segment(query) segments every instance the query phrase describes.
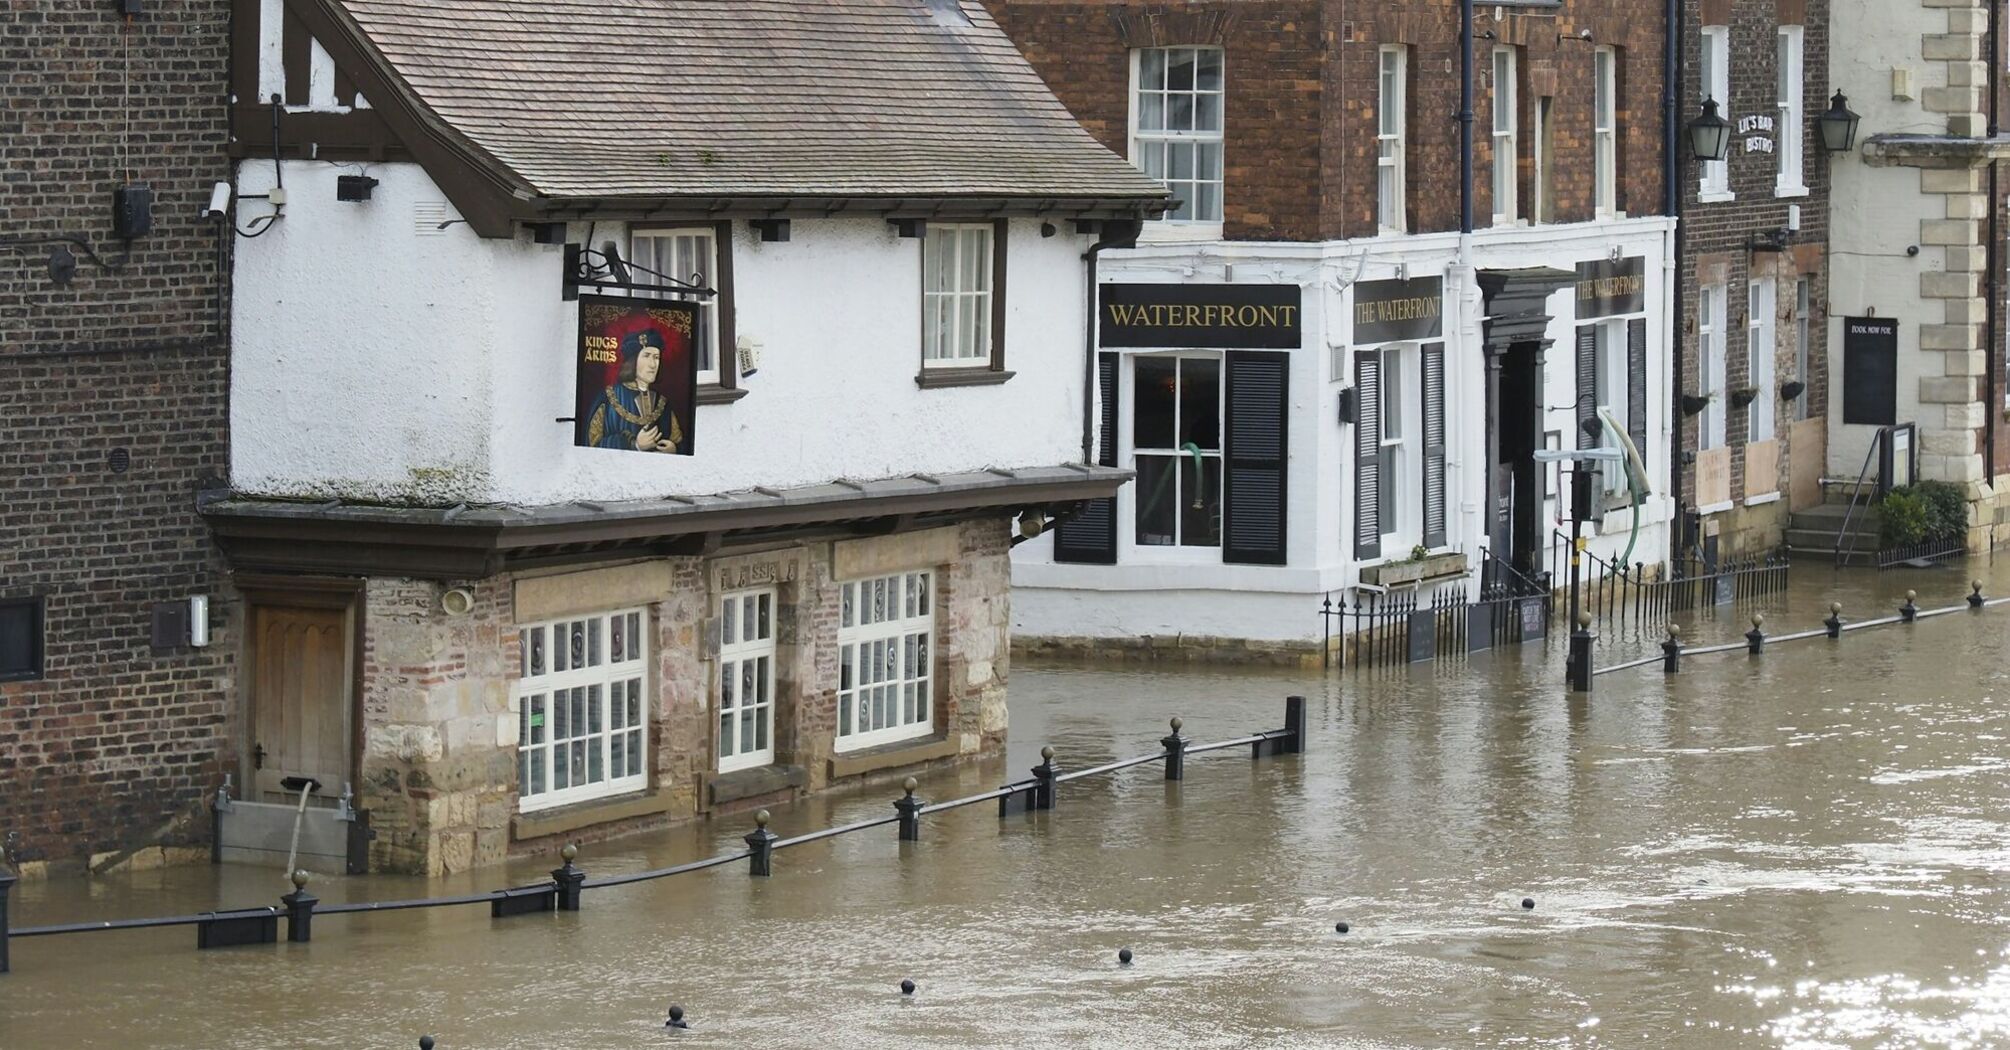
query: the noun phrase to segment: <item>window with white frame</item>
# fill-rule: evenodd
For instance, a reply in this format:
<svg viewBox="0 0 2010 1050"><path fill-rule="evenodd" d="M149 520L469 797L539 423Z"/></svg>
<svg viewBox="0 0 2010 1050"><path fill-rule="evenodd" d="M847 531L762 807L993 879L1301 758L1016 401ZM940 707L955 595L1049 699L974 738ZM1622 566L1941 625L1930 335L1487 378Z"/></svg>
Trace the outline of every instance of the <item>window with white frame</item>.
<svg viewBox="0 0 2010 1050"><path fill-rule="evenodd" d="M1147 546L1219 547L1221 543L1222 499L1222 359L1217 353L1185 355L1137 355L1133 360L1132 442L1137 480L1135 491L1135 542Z"/></svg>
<svg viewBox="0 0 2010 1050"><path fill-rule="evenodd" d="M1698 446L1705 451L1726 445L1726 322L1728 287L1723 284L1702 285L1698 299L1698 358L1699 394L1708 399L1698 418Z"/></svg>
<svg viewBox="0 0 2010 1050"><path fill-rule="evenodd" d="M1617 126L1618 56L1615 48L1602 46L1595 51L1594 120L1595 204L1597 215L1609 218L1617 213Z"/></svg>
<svg viewBox="0 0 2010 1050"><path fill-rule="evenodd" d="M632 232L630 238L630 259L639 266L681 281L711 288L718 272L716 235L712 226L664 229L639 229ZM698 309L700 333L696 344L698 377L699 385L719 384L721 380L719 365L719 295L690 300ZM639 284L656 284L675 287L643 270L636 270L632 279Z"/></svg>
<svg viewBox="0 0 2010 1050"><path fill-rule="evenodd" d="M1554 213L1551 175L1554 164L1553 112L1554 98L1549 96L1540 96L1532 110L1535 123L1533 131L1531 206L1533 221L1538 224L1553 221Z"/></svg>
<svg viewBox="0 0 2010 1050"><path fill-rule="evenodd" d="M1631 431L1627 323L1623 320L1601 320L1593 323L1595 343L1596 392L1597 404L1613 416L1622 434ZM1607 461L1597 465L1607 494L1623 493L1627 488L1624 464ZM1593 442L1597 445L1611 445L1617 442L1603 431Z"/></svg>
<svg viewBox="0 0 2010 1050"><path fill-rule="evenodd" d="M1495 224L1513 224L1518 219L1518 155L1519 129L1517 63L1514 48L1496 48L1493 53L1493 191Z"/></svg>
<svg viewBox="0 0 2010 1050"><path fill-rule="evenodd" d="M718 619L720 638L718 661L718 770L722 772L770 764L774 759L773 736L776 659L775 609L776 593L772 588L729 593L720 600Z"/></svg>
<svg viewBox="0 0 2010 1050"><path fill-rule="evenodd" d="M1131 158L1149 176L1163 182L1178 205L1161 218L1172 222L1221 223L1223 210L1223 50L1210 47L1141 48L1134 52Z"/></svg>
<svg viewBox="0 0 2010 1050"><path fill-rule="evenodd" d="M1701 101L1715 101L1720 117L1731 120L1729 62L1729 26L1704 26L1701 31L1699 88ZM1726 160L1701 162L1700 193L1706 197L1726 198L1731 193L1728 154Z"/></svg>
<svg viewBox="0 0 2010 1050"><path fill-rule="evenodd" d="M838 733L834 749L845 752L933 733L932 660L934 616L933 571L908 571L840 585Z"/></svg>
<svg viewBox="0 0 2010 1050"><path fill-rule="evenodd" d="M1803 169L1803 51L1804 29L1799 25L1781 25L1778 32L1777 66L1778 80L1778 126L1775 137L1778 164L1776 190L1778 194L1796 195L1805 193Z"/></svg>
<svg viewBox="0 0 2010 1050"><path fill-rule="evenodd" d="M519 628L520 674L511 691L519 726L519 808L525 812L643 789L646 785L646 717L643 682L647 666L646 615L641 609L580 616Z"/></svg>
<svg viewBox="0 0 2010 1050"><path fill-rule="evenodd" d="M1794 316L1796 346L1795 351L1796 370L1793 378L1803 385L1802 393L1794 400L1794 418L1801 421L1810 418L1813 395L1811 372L1812 357L1810 317L1812 306L1812 281L1805 276L1796 281Z"/></svg>
<svg viewBox="0 0 2010 1050"><path fill-rule="evenodd" d="M1398 45L1380 49L1378 108L1378 181L1378 224L1383 232L1407 232L1406 189L1406 170L1407 49Z"/></svg>
<svg viewBox="0 0 2010 1050"><path fill-rule="evenodd" d="M1408 416L1405 395L1409 382L1406 372L1411 356L1404 345L1392 344L1378 350L1362 351L1379 357L1378 415L1380 444L1377 517L1384 537L1402 534L1412 518L1411 501L1409 495L1411 466L1407 452ZM1396 546L1385 539L1383 550L1388 553L1397 553Z"/></svg>
<svg viewBox="0 0 2010 1050"><path fill-rule="evenodd" d="M992 358L993 225L986 223L930 223L923 237L923 319L925 367L968 367L989 365Z"/></svg>
<svg viewBox="0 0 2010 1050"><path fill-rule="evenodd" d="M1776 309L1777 286L1773 278L1753 279L1748 285L1748 384L1756 393L1747 407L1747 441L1754 442L1773 440L1776 435L1775 411Z"/></svg>

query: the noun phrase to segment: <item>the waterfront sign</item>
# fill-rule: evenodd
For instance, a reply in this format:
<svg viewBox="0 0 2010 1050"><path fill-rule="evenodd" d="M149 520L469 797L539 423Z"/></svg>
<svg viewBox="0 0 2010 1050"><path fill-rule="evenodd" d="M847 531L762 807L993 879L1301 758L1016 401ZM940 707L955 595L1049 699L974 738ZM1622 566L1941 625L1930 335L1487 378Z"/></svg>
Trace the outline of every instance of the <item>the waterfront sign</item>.
<svg viewBox="0 0 2010 1050"><path fill-rule="evenodd" d="M1638 313L1645 309L1645 257L1636 256L1613 261L1582 262L1576 266L1576 316L1578 320Z"/></svg>
<svg viewBox="0 0 2010 1050"><path fill-rule="evenodd" d="M1108 348L1179 348L1294 349L1300 346L1301 290L1297 285L1112 283L1100 285L1099 314L1099 345Z"/></svg>
<svg viewBox="0 0 2010 1050"><path fill-rule="evenodd" d="M1443 281L1441 276L1428 276L1402 280L1363 281L1354 286L1353 343L1359 347L1391 342L1419 341L1440 338L1443 333Z"/></svg>

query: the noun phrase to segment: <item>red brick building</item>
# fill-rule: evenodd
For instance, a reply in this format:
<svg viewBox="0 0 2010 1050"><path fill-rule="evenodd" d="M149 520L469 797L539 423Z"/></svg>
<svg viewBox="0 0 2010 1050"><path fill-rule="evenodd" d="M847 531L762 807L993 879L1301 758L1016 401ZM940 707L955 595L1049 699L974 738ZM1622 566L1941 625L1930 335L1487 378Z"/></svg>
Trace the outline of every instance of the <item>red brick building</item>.
<svg viewBox="0 0 2010 1050"><path fill-rule="evenodd" d="M200 837L202 796L220 777L232 666L221 566L197 512L197 493L220 482L227 470L227 230L203 213L214 183L230 178L226 89L231 3L226 0L157 4L130 20L97 0L46 0L0 7L0 48L9 74L0 80L0 133L8 156L0 177L0 537L0 828L11 861L111 859L130 846ZM130 185L150 192L152 221L142 230L115 226L114 192ZM189 645L191 598L208 600L207 646Z"/></svg>
<svg viewBox="0 0 2010 1050"><path fill-rule="evenodd" d="M1084 515L1049 543L1026 544L1015 563L1015 625L1027 643L1086 649L1151 637L1203 652L1304 653L1321 643L1320 602L1462 584L1490 557L1532 579L1551 567L1556 529L1566 527L1559 471L1535 466L1538 449L1616 446L1620 432L1638 448L1653 491L1639 495L1616 464L1606 472L1591 549L1604 558L1659 563L1669 552L1674 256L1664 145L1670 132L1665 4L1655 1L1479 4L1472 30L1471 225L1464 221L1461 6L1453 0L1133 4L987 0L988 7L1086 129L1170 187L1183 206L1147 228L1138 249L1106 254L1099 271L1109 297L1231 303L1259 298L1299 306L1299 324L1262 333L1136 332L1100 315L1105 399L1103 463L1138 470L1141 478L1101 515ZM1216 374L1231 389L1259 351L1274 354L1287 408L1279 425L1157 438L1160 386L1206 401ZM1283 448L1269 475L1238 465L1237 441ZM1220 401L1230 418L1253 418L1230 394ZM1165 506L1191 508L1193 521L1171 522ZM1189 478L1162 460L1187 455Z"/></svg>

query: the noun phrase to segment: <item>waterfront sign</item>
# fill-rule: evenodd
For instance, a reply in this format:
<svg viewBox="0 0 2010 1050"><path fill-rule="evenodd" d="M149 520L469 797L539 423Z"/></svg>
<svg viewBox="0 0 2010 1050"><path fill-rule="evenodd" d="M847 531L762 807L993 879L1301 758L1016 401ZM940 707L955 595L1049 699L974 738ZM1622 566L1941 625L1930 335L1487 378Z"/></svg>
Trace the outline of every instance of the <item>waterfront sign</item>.
<svg viewBox="0 0 2010 1050"><path fill-rule="evenodd" d="M1439 275L1402 280L1363 281L1354 287L1353 344L1367 346L1390 342L1418 341L1440 338L1443 333L1443 279Z"/></svg>
<svg viewBox="0 0 2010 1050"><path fill-rule="evenodd" d="M1298 285L1246 284L1177 284L1121 283L1100 285L1098 345L1107 348L1147 348L1297 349L1301 344L1301 291Z"/></svg>
<svg viewBox="0 0 2010 1050"><path fill-rule="evenodd" d="M1602 260L1577 264L1576 270L1576 316L1578 320L1638 313L1645 310L1645 256L1636 256L1613 261Z"/></svg>

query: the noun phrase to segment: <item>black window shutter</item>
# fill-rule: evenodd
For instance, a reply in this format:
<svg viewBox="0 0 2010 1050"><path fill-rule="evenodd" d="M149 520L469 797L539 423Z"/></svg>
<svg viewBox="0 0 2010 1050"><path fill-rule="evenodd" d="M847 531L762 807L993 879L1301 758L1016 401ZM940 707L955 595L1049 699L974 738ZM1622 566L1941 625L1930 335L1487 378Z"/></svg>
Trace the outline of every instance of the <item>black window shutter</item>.
<svg viewBox="0 0 2010 1050"><path fill-rule="evenodd" d="M1116 502L1114 497L1085 501L1078 511L1055 529L1054 560L1060 563L1116 564ZM1115 411L1120 354L1104 352L1098 355L1099 414L1098 465L1113 468L1117 463Z"/></svg>
<svg viewBox="0 0 2010 1050"><path fill-rule="evenodd" d="M1443 343L1432 343L1422 347L1422 415L1424 448L1423 471L1423 515L1424 547L1435 549L1447 543L1446 482L1445 352Z"/></svg>
<svg viewBox="0 0 2010 1050"><path fill-rule="evenodd" d="M1286 563L1286 486L1288 419L1288 354L1247 351L1226 354L1226 442L1224 452L1224 562L1279 565Z"/></svg>
<svg viewBox="0 0 2010 1050"><path fill-rule="evenodd" d="M1366 560L1380 558L1382 527L1380 517L1381 449L1381 357L1374 353L1359 353L1356 358L1356 385L1358 409L1355 431L1356 450L1355 551L1357 559Z"/></svg>
<svg viewBox="0 0 2010 1050"><path fill-rule="evenodd" d="M1648 332L1646 319L1632 319L1628 324L1628 410L1627 419L1629 436L1639 452L1643 468L1646 462L1648 427L1648 394L1647 389L1648 367Z"/></svg>
<svg viewBox="0 0 2010 1050"><path fill-rule="evenodd" d="M1589 324L1577 328L1576 355L1576 396L1577 448L1584 449L1599 447L1599 431L1588 426L1588 422L1597 420L1597 324Z"/></svg>

